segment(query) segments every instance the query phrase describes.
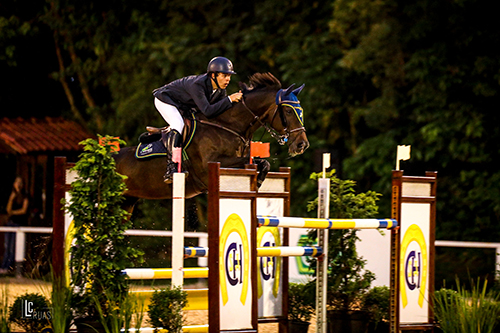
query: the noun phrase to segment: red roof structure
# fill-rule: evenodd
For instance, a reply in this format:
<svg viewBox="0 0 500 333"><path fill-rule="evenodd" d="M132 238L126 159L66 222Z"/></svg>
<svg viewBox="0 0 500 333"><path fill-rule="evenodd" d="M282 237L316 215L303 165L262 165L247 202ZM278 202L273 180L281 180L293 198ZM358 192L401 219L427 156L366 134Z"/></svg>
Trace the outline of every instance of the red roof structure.
<svg viewBox="0 0 500 333"><path fill-rule="evenodd" d="M81 151L82 147L79 144L82 140L96 136L91 134L78 123L58 117L54 118L47 117L45 118L31 118L27 119L21 118L0 118L0 154L20 154L37 153L59 151Z"/></svg>

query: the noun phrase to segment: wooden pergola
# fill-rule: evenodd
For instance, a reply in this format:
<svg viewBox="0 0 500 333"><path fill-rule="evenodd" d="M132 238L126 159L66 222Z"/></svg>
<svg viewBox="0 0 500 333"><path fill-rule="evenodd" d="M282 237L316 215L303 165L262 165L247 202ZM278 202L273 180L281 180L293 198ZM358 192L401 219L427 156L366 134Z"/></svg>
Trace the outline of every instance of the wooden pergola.
<svg viewBox="0 0 500 333"><path fill-rule="evenodd" d="M23 178L30 201L30 216L29 225L44 226L51 226L52 222L53 166L55 156L66 156L69 161L76 160L83 148L78 144L83 140L95 136L77 122L58 117L54 118L46 117L44 118L0 118L0 154L7 165L2 169L10 174L3 174L2 189L2 199L7 200L14 178L18 175ZM2 202L1 206L5 207L6 203Z"/></svg>

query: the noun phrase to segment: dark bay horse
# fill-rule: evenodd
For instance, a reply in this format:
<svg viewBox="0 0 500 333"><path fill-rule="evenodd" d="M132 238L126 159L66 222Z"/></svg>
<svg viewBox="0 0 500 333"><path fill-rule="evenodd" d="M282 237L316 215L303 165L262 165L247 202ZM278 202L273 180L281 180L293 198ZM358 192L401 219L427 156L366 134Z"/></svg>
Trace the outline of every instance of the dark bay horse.
<svg viewBox="0 0 500 333"><path fill-rule="evenodd" d="M190 144L185 151L190 161L182 163L188 174L185 187L186 193L186 198L191 198L206 191L208 186L208 162L213 161L220 162L222 167L242 168L249 163L249 144L255 131L262 126L266 127L271 134L282 144L287 141L290 156L300 155L307 149L309 145L302 119L302 110L296 96L301 91L303 86L293 90L293 85L287 89L281 89L281 82L269 73L257 73L249 78L249 86L240 83L244 99L217 117L207 120L201 113L197 113L197 130ZM135 156L136 147L123 147L116 156L116 168L119 173L127 176L126 207L131 210L139 198L150 199L170 199L172 192L171 184L167 185L163 181L166 164L165 157L138 160Z"/></svg>

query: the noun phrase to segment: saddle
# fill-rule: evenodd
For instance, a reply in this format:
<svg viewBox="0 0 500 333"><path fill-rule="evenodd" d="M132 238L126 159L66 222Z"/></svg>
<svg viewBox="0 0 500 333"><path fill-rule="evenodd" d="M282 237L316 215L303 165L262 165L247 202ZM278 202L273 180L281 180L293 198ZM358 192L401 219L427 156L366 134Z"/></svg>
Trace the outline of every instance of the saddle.
<svg viewBox="0 0 500 333"><path fill-rule="evenodd" d="M164 156L167 154L165 145L162 139L162 133L166 133L170 130L170 126L160 127L162 128L147 126L146 131L139 136L139 143L136 150L136 158L140 159ZM196 120L193 112L188 118L184 117L184 127L182 135L183 137L183 151L189 146L196 131Z"/></svg>

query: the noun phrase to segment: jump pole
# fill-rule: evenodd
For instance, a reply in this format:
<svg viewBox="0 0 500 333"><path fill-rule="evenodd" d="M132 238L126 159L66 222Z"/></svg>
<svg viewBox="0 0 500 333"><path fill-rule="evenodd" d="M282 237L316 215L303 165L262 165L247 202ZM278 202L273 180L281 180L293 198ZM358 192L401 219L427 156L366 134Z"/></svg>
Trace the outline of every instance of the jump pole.
<svg viewBox="0 0 500 333"><path fill-rule="evenodd" d="M257 257L287 257L304 256L319 257L323 255L323 249L318 246L298 246L294 247L286 246L277 246L271 247L257 247ZM208 247L185 247L185 251L184 254L186 258L193 258L208 257L209 250Z"/></svg>
<svg viewBox="0 0 500 333"><path fill-rule="evenodd" d="M183 287L184 249L184 232L185 210L185 173L179 172L173 174L172 205L172 233L173 231L172 240L172 274L171 287Z"/></svg>

